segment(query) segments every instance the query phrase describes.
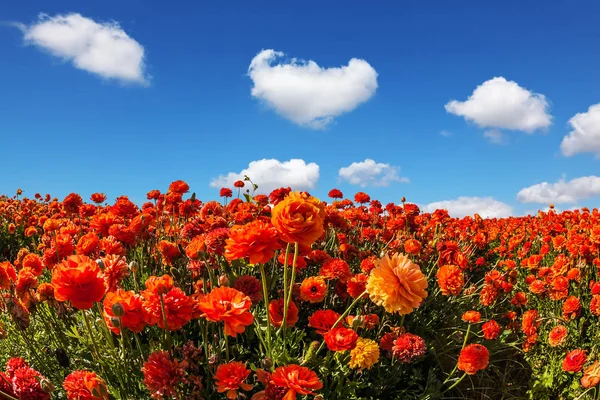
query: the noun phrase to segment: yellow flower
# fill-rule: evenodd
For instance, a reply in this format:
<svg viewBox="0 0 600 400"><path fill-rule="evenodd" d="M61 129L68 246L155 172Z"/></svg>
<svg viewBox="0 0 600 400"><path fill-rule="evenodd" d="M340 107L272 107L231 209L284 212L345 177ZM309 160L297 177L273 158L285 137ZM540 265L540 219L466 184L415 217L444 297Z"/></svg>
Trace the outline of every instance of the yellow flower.
<svg viewBox="0 0 600 400"><path fill-rule="evenodd" d="M349 364L350 368L368 369L378 362L379 356L380 355L379 346L377 342L373 340L364 338L358 338L355 348L350 352L351 358Z"/></svg>
<svg viewBox="0 0 600 400"><path fill-rule="evenodd" d="M402 315L411 313L415 308L419 307L421 303L428 295L425 289L428 287L427 279L418 266L403 254L394 254L391 258L386 254L383 258L379 260L378 265L371 273L367 282L366 288L371 300L376 304L384 307L386 311L391 313L396 312Z"/></svg>

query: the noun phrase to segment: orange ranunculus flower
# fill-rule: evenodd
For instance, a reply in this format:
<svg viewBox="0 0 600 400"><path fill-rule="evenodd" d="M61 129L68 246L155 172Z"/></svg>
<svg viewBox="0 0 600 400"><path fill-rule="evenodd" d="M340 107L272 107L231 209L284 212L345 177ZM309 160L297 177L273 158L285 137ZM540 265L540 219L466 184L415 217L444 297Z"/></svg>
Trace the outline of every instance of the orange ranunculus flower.
<svg viewBox="0 0 600 400"><path fill-rule="evenodd" d="M237 390L241 389L247 391L252 389L252 385L244 382L248 377L251 371L247 369L244 363L238 361L234 361L229 363L219 365L214 376L215 381L217 385L217 392L222 393L227 392L226 397L233 400L238 398Z"/></svg>
<svg viewBox="0 0 600 400"><path fill-rule="evenodd" d="M462 316L462 320L465 322L472 323L476 323L480 322L481 316L481 315L478 311L470 310L471 311L466 311Z"/></svg>
<svg viewBox="0 0 600 400"><path fill-rule="evenodd" d="M329 350L334 351L341 351L352 350L356 345L358 338L357 333L353 330L348 328L342 327L337 327L330 330L324 335L324 339Z"/></svg>
<svg viewBox="0 0 600 400"><path fill-rule="evenodd" d="M600 382L600 361L596 361L584 371L584 375L581 379L581 385L585 388L589 388L598 385Z"/></svg>
<svg viewBox="0 0 600 400"><path fill-rule="evenodd" d="M313 276L305 279L300 286L300 295L303 301L307 301L313 303L318 303L324 300L324 298L327 292L327 285L322 277L318 276Z"/></svg>
<svg viewBox="0 0 600 400"><path fill-rule="evenodd" d="M103 275L97 263L86 256L80 255L73 255L68 257L55 267L52 274L52 283L56 300L63 302L69 300L75 309L88 309L92 308L94 302L98 302L102 300L106 289Z"/></svg>
<svg viewBox="0 0 600 400"><path fill-rule="evenodd" d="M280 299L276 300L272 300L269 304L269 318L272 325L278 328L282 325L283 321L284 305L284 299ZM286 320L286 327L292 327L297 323L299 318L298 314L299 310L295 303L290 299Z"/></svg>
<svg viewBox="0 0 600 400"><path fill-rule="evenodd" d="M17 278L16 272L14 267L11 263L7 261L2 261L4 262L0 262L0 289L9 289L11 282L16 280Z"/></svg>
<svg viewBox="0 0 600 400"><path fill-rule="evenodd" d="M381 259L380 259L376 268L372 270L367 282L366 288L372 301L376 304L384 307L386 311L391 313L396 312L402 315L411 313L415 308L419 307L421 303L428 295L426 289L428 285L427 280L421 269L403 254L395 254L390 258L387 254Z"/></svg>
<svg viewBox="0 0 600 400"><path fill-rule="evenodd" d="M23 268L27 268L31 269L36 276L40 276L43 272L44 267L42 259L39 255L32 253L28 253L23 259L21 264Z"/></svg>
<svg viewBox="0 0 600 400"><path fill-rule="evenodd" d="M179 288L173 286L173 279L166 275L160 278L150 277L146 282L146 289L141 293L144 299L143 308L143 313L145 322L151 325L157 324L161 329L178 330L190 321L193 317L196 305L194 299L186 294ZM166 317L166 327L165 324L165 317L163 314L163 304Z"/></svg>
<svg viewBox="0 0 600 400"><path fill-rule="evenodd" d="M89 232L81 237L78 242L76 248L76 253L82 255L89 256L97 247L99 243L99 237L93 232Z"/></svg>
<svg viewBox="0 0 600 400"><path fill-rule="evenodd" d="M203 235L195 236L187 246L185 250L186 255L191 259L194 260L198 259L200 257L201 253L206 251L205 236Z"/></svg>
<svg viewBox="0 0 600 400"><path fill-rule="evenodd" d="M409 239L404 242L404 251L409 254L415 255L419 253L420 253L422 246L421 242L415 239Z"/></svg>
<svg viewBox="0 0 600 400"><path fill-rule="evenodd" d="M157 247L162 257L163 263L169 266L171 266L176 258L180 257L181 255L180 251L178 247L175 243L170 242L166 240L162 240L158 243Z"/></svg>
<svg viewBox="0 0 600 400"><path fill-rule="evenodd" d="M458 266L452 265L444 265L438 270L436 275L439 287L443 295L447 296L452 295L459 295L464 285L464 276L462 270Z"/></svg>
<svg viewBox="0 0 600 400"><path fill-rule="evenodd" d="M303 366L293 364L276 368L274 372L271 374L269 383L282 388L287 389L287 391L282 400L295 400L298 395L316 394L312 391L321 389L323 386L316 373Z"/></svg>
<svg viewBox="0 0 600 400"><path fill-rule="evenodd" d="M229 237L226 241L225 251L224 255L229 261L243 258L247 258L250 264L266 263L273 258L275 251L280 248L277 230L270 224L262 220L255 220L245 225L234 225L230 230Z"/></svg>
<svg viewBox="0 0 600 400"><path fill-rule="evenodd" d="M203 312L202 316L213 322L223 321L225 328L225 334L235 337L239 333L244 332L246 326L252 325L253 320L253 316L249 311L253 301L243 293L235 289L227 287L219 287L212 290L209 294L202 297L198 300L198 308Z"/></svg>
<svg viewBox="0 0 600 400"><path fill-rule="evenodd" d="M548 342L551 347L557 347L563 344L566 340L568 333L568 331L566 327L562 325L556 325L550 332L548 338Z"/></svg>
<svg viewBox="0 0 600 400"><path fill-rule="evenodd" d="M76 370L69 374L64 380L63 385L67 395L67 400L108 400L110 398L106 383L92 371L80 370Z"/></svg>
<svg viewBox="0 0 600 400"><path fill-rule="evenodd" d="M272 208L272 224L280 234L282 239L288 243L296 243L306 246L311 246L324 232L324 227L325 207L318 199L299 192L290 192L287 197Z"/></svg>
<svg viewBox="0 0 600 400"><path fill-rule="evenodd" d="M485 369L487 367L489 360L489 351L485 346L478 344L472 344L463 348L460 353L458 361L458 369L470 375L474 375L477 371Z"/></svg>
<svg viewBox="0 0 600 400"><path fill-rule="evenodd" d="M103 302L104 308L104 316L108 326L115 334L120 334L120 327L115 327L111 322L112 317L118 319L120 313L121 327L126 328L134 332L140 332L145 328L146 324L143 317L143 301L141 296L132 291L126 291L122 289L117 289L116 291L107 293Z"/></svg>

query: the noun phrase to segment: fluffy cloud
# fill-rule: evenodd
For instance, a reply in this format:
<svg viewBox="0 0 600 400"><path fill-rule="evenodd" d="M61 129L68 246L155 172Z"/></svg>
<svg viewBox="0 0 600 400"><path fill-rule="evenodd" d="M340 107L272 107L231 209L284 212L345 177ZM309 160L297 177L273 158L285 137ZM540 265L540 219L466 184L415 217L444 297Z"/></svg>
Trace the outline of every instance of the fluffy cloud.
<svg viewBox="0 0 600 400"><path fill-rule="evenodd" d="M115 22L108 22L100 23L76 13L52 16L42 14L36 22L30 25L19 25L24 35L25 42L36 46L47 51L52 55L71 62L76 68L81 69L108 79L114 79L127 83L147 84L144 60L144 47L130 36Z"/></svg>
<svg viewBox="0 0 600 400"><path fill-rule="evenodd" d="M600 195L600 177L594 176L588 176L573 179L569 181L562 179L555 183L543 182L520 190L517 196L517 200L523 203L558 203L568 203L572 204L577 202L577 201Z"/></svg>
<svg viewBox="0 0 600 400"><path fill-rule="evenodd" d="M491 143L500 145L508 143L508 139L507 135L496 129L492 129L492 130L485 131L483 136L491 142Z"/></svg>
<svg viewBox="0 0 600 400"><path fill-rule="evenodd" d="M360 185L361 187L374 186L388 186L393 182L408 182L408 178L400 177L398 168L384 163L377 163L371 159L366 159L365 161L359 162L354 162L350 165L339 170L339 177L353 185Z"/></svg>
<svg viewBox="0 0 600 400"><path fill-rule="evenodd" d="M571 156L578 153L590 152L600 156L600 103L590 106L587 112L577 114L568 121L573 129L563 140L560 147L564 156Z"/></svg>
<svg viewBox="0 0 600 400"><path fill-rule="evenodd" d="M210 186L215 188L228 187L232 188L235 181L244 179L244 176L248 176L253 182L259 186L257 192L268 194L273 190L280 187L290 187L295 190L309 190L314 188L319 178L319 166L315 163L307 163L301 159L292 159L284 162L274 159L263 159L250 162L247 168L238 173L234 172L230 172L226 175L222 175L214 179L210 182Z"/></svg>
<svg viewBox="0 0 600 400"><path fill-rule="evenodd" d="M253 59L248 69L248 73L254 84L251 92L254 97L263 101L281 115L297 124L311 127L317 129L326 127L335 117L352 110L373 96L378 86L377 81L377 73L365 60L352 58L346 66L327 68L322 68L313 61L304 61L293 59L288 62L275 63L277 59L283 57L284 53L270 49L261 51Z"/></svg>
<svg viewBox="0 0 600 400"><path fill-rule="evenodd" d="M501 218L513 215L513 208L509 205L499 201L491 197L459 197L453 200L448 200L430 203L420 207L425 212L433 212L438 209L446 209L451 216L461 218L467 216L472 216L476 213L485 218Z"/></svg>
<svg viewBox="0 0 600 400"><path fill-rule="evenodd" d="M530 133L538 129L547 128L551 123L552 117L547 112L549 105L545 97L541 94L534 93L520 86L515 81L508 81L502 77L496 77L485 82L476 88L470 97L464 102L453 100L446 104L445 108L447 112L463 117L481 127L495 128L524 131Z"/></svg>

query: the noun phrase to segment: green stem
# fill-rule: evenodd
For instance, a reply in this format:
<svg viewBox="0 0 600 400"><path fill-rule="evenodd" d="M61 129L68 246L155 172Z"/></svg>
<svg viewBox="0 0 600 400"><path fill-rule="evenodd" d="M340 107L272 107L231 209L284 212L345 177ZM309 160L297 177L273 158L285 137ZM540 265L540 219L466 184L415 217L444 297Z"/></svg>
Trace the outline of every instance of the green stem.
<svg viewBox="0 0 600 400"><path fill-rule="evenodd" d="M85 310L82 310L83 316L84 314L84 319L85 325L89 335L92 342L93 348L97 358L100 359L100 353L94 336L92 331L90 321L89 323L89 318Z"/></svg>
<svg viewBox="0 0 600 400"><path fill-rule="evenodd" d="M466 331L461 350L465 348L469 334L471 325L470 323L467 327L467 331ZM448 381L453 375L456 371L458 367L458 359L457 362L452 371L443 383L444 384L448 382ZM455 385L451 386L454 387L454 386Z"/></svg>
<svg viewBox="0 0 600 400"><path fill-rule="evenodd" d="M164 329L163 329L165 333L164 337L166 349L170 350L172 346L172 342L167 319L166 310L164 303L164 296L162 292L160 295L160 300Z"/></svg>
<svg viewBox="0 0 600 400"><path fill-rule="evenodd" d="M269 318L269 308L268 291L266 275L263 264L259 264L260 274L261 272L261 277L263 292L263 297L265 309L266 317L266 329L267 347L266 349L267 357L272 358L271 343L271 328Z"/></svg>
<svg viewBox="0 0 600 400"><path fill-rule="evenodd" d="M226 351L226 362L228 363L230 358L229 355L228 335L224 332L225 349Z"/></svg>
<svg viewBox="0 0 600 400"><path fill-rule="evenodd" d="M287 294L284 292L284 306L282 326L283 333L284 349L285 347L286 337L287 319L288 311L290 302L293 294L293 290L295 277L297 257L298 256L299 246L297 242L294 245L294 252L291 277L289 287L287 290ZM284 275L284 282L286 281L286 277ZM287 253L286 255L286 262L287 260Z"/></svg>
<svg viewBox="0 0 600 400"><path fill-rule="evenodd" d="M441 393L443 394L452 389L460 383L467 375L465 372L455 383Z"/></svg>

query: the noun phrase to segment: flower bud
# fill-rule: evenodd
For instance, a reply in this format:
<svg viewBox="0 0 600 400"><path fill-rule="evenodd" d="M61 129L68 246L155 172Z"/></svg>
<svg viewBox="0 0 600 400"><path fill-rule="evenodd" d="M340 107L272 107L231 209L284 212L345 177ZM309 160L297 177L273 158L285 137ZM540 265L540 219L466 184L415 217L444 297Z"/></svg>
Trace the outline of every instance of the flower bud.
<svg viewBox="0 0 600 400"><path fill-rule="evenodd" d="M227 275L223 274L224 275L220 275L218 279L219 281L219 285L222 286L229 286L229 282L230 283L228 278Z"/></svg>
<svg viewBox="0 0 600 400"><path fill-rule="evenodd" d="M115 317L111 317L110 320L112 326L116 328L120 328L120 324L121 326L119 319Z"/></svg>
<svg viewBox="0 0 600 400"><path fill-rule="evenodd" d="M131 271L135 273L138 271L139 267L138 263L135 261L131 261L128 266Z"/></svg>
<svg viewBox="0 0 600 400"><path fill-rule="evenodd" d="M43 391L47 393L49 393L53 392L55 388L54 387L50 380L49 380L45 378L40 381L40 386Z"/></svg>
<svg viewBox="0 0 600 400"><path fill-rule="evenodd" d="M104 271L105 265L102 259L97 259L96 262L102 271L103 269Z"/></svg>
<svg viewBox="0 0 600 400"><path fill-rule="evenodd" d="M262 368L267 369L271 369L273 365L273 363L271 359L270 358L266 358L261 362Z"/></svg>
<svg viewBox="0 0 600 400"><path fill-rule="evenodd" d="M112 307L112 311L115 316L118 317L122 317L124 314L124 310L123 306L119 303L115 303Z"/></svg>

